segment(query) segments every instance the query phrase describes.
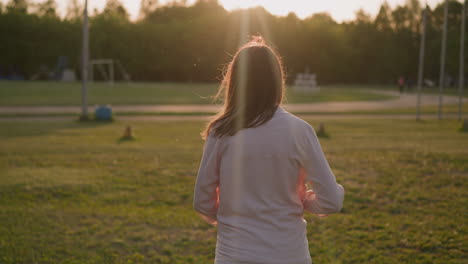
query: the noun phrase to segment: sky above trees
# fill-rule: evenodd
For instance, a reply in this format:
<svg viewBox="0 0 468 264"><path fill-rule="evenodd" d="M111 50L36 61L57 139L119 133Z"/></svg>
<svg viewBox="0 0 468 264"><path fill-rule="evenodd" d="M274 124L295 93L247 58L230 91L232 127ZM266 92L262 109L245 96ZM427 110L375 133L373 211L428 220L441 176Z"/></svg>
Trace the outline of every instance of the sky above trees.
<svg viewBox="0 0 468 264"><path fill-rule="evenodd" d="M368 13L372 15L376 15L381 5L385 0L290 0L286 1L282 0L218 0L228 10L239 8L251 7L260 5L265 7L271 13L277 15L286 15L290 12L296 13L299 17L304 18L314 13L323 12L328 12L338 22L354 19L356 10L363 8ZM133 19L137 18L140 10L140 0L121 0L127 10ZM106 0L89 0L91 9L97 8L99 11L105 6ZM70 0L56 0L59 9L62 14L64 13ZM404 4L406 0L386 0L392 8L400 4ZM427 0L428 4L432 7L444 0ZM158 0L162 4L173 1L174 0ZM46 0L32 0L32 2L43 2ZM0 2L6 3L10 0L0 0ZM186 0L190 4L196 0Z"/></svg>

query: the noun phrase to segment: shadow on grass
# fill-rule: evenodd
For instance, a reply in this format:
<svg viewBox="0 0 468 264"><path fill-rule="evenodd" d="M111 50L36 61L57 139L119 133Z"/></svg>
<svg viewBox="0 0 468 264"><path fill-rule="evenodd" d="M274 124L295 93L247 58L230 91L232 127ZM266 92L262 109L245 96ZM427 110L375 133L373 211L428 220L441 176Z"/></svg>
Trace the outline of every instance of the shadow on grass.
<svg viewBox="0 0 468 264"><path fill-rule="evenodd" d="M468 119L466 119L462 122L462 125L459 129L460 132L464 133L468 133Z"/></svg>
<svg viewBox="0 0 468 264"><path fill-rule="evenodd" d="M325 139L330 139L330 135L326 132L321 132L320 130L317 134L318 138Z"/></svg>
<svg viewBox="0 0 468 264"><path fill-rule="evenodd" d="M120 144L128 142L133 142L137 140L136 137L128 137L122 136L121 138L117 139L117 143Z"/></svg>

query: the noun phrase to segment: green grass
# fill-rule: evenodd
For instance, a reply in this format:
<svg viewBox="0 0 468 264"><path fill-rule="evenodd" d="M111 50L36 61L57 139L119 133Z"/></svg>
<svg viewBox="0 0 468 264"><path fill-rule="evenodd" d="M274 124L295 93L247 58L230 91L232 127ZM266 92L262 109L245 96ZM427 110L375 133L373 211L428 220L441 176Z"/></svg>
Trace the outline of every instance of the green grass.
<svg viewBox="0 0 468 264"><path fill-rule="evenodd" d="M293 112L294 114L301 115L319 115L323 116L330 115L344 115L348 116L371 115L379 116L398 115L416 115L416 109L414 108L397 108L389 109L367 110L344 111L338 112ZM130 116L136 116L134 117L143 116L207 116L214 115L214 112L146 112L142 111L120 112L114 110L114 116L117 120L119 117ZM14 118L44 117L75 117L79 114L73 113L32 113L0 113L0 117ZM458 115L458 105L451 104L451 105L443 105L443 115L452 117ZM436 115L438 112L438 106L421 106L421 112L422 116L427 115ZM462 111L464 117L466 117L468 113L468 107L463 106Z"/></svg>
<svg viewBox="0 0 468 264"><path fill-rule="evenodd" d="M0 264L19 263L213 263L216 229L204 223L192 209L192 194L203 143L198 135L204 125L200 122L140 122L84 123L59 121L41 122L0 122ZM321 139L324 150L338 179L347 189L343 213L322 219L307 214L310 249L314 263L436 263L445 264L465 263L468 256L467 236L468 198L468 133L459 132L460 123L451 121L338 120L308 120L315 126L324 121L329 139ZM119 141L128 123L133 127L136 140Z"/></svg>
<svg viewBox="0 0 468 264"><path fill-rule="evenodd" d="M386 109L370 110L354 111L329 113L332 114L343 114L358 115L363 114L370 115L374 114L375 115L416 115L416 106L409 108L398 108ZM444 104L441 112L445 115L453 115L458 114L459 108L459 104ZM422 115L427 114L433 115L438 114L438 105L428 105L426 106L422 106L420 110ZM465 103L462 108L462 112L465 118L468 112L468 108Z"/></svg>
<svg viewBox="0 0 468 264"><path fill-rule="evenodd" d="M93 105L98 104L129 105L154 104L209 104L213 102L213 97L216 93L218 88L218 84L180 83L117 83L112 87L105 83L95 83L90 85L89 90L89 104ZM27 106L50 105L80 105L81 101L81 87L79 83L43 82L18 82L0 81L0 106ZM371 92L358 86L331 86L323 88L321 93L295 93L291 91L287 92L287 103L307 103L312 102L385 100L395 98L391 96L378 94Z"/></svg>
<svg viewBox="0 0 468 264"><path fill-rule="evenodd" d="M459 96L458 85L457 83L457 87L448 87L444 88L443 95ZM422 90L423 93L430 94L438 95L440 92L439 88L437 87L423 87ZM467 89L468 91L467 87L465 87L463 92L462 95L463 96L466 98L468 96ZM417 87L412 87L412 89L408 92L411 93L417 93Z"/></svg>
<svg viewBox="0 0 468 264"><path fill-rule="evenodd" d="M367 89L376 89L390 91L399 92L399 88L396 83L393 85L377 85L379 86L373 85L346 85L347 87L351 87ZM440 92L439 88L437 83L437 85L433 87L422 87L422 93L427 94L438 95ZM455 87L445 87L444 90L444 95L457 96L459 95L458 89L458 85L457 83ZM406 88L404 89L404 93L416 94L418 89L417 85L413 85L410 89ZM465 86L462 94L464 97L468 97L468 88L466 87Z"/></svg>
<svg viewBox="0 0 468 264"><path fill-rule="evenodd" d="M106 83L92 83L89 87L89 104L114 104L116 105L123 104L206 104L212 102L211 96L216 92L217 86L213 84L168 83L116 83L113 87ZM4 81L0 83L0 105L7 106L12 106L23 105L27 106L48 105L81 105L81 83L45 82L8 82Z"/></svg>

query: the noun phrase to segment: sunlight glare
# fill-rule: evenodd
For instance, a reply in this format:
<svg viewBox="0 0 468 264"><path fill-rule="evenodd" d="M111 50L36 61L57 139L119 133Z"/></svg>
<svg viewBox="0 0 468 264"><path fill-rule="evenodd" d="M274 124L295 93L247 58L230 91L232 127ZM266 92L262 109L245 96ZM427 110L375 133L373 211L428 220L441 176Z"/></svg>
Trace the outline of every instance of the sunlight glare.
<svg viewBox="0 0 468 264"><path fill-rule="evenodd" d="M312 14L325 12L330 14L336 21L340 22L346 20L351 20L355 18L356 11L361 8L372 15L376 15L380 7L384 0L301 0L275 1L269 0L219 0L220 3L228 10L261 6L273 14L276 15L284 16L293 11L299 18L305 18L312 15ZM393 7L404 4L407 0L386 0ZM443 0L428 0L428 4L432 7Z"/></svg>
<svg viewBox="0 0 468 264"><path fill-rule="evenodd" d="M219 3L229 10L261 6L274 15L284 16L293 11L299 18L305 18L315 13L323 12L327 12L338 22L354 19L356 11L361 8L372 15L376 15L380 7L384 0L294 0L290 0L286 1L282 0L219 0ZM128 11L132 19L138 18L141 0L120 0ZM96 10L100 11L105 7L106 0L89 0L89 8L91 15ZM65 15L69 0L56 0L60 15ZM398 5L404 4L407 0L386 0L392 8ZM428 0L428 4L433 8L443 0ZM165 5L172 0L160 0L159 3ZM47 1L45 0L29 0L36 3ZM0 0L5 6L10 0ZM192 4L197 0L188 0L187 4ZM78 0L79 4L85 0Z"/></svg>
<svg viewBox="0 0 468 264"><path fill-rule="evenodd" d="M240 197L242 191L241 186L243 186L242 175L237 175L243 173L242 168L244 168L243 159L243 152L244 138L242 133L238 133L234 140L238 141L234 145L234 159L233 163L235 164L234 168L236 169L235 173L236 177L232 180L233 184L233 193L234 197L231 198L234 200L241 200ZM236 80L238 87L236 95L238 103L239 101L241 106L245 100L245 88L247 84L247 57L240 57L239 66L240 74L237 75L238 80ZM249 16L248 12L242 12L242 16L240 25L239 38L239 46L244 45L248 40L249 24ZM236 120L235 121L235 125L238 129L241 128L245 118L245 107L239 107L235 110L238 111Z"/></svg>
<svg viewBox="0 0 468 264"><path fill-rule="evenodd" d="M331 14L339 20L355 17L354 16L355 9L352 8L356 6L356 1L348 1L330 0L326 1L308 0L271 1L266 0L220 0L220 2L227 10L231 10L241 8L247 8L261 6L273 14L284 16L293 11L298 17L304 18L315 13L326 12ZM366 2L369 0L360 0L359 2ZM371 0L374 2L379 2L377 1Z"/></svg>

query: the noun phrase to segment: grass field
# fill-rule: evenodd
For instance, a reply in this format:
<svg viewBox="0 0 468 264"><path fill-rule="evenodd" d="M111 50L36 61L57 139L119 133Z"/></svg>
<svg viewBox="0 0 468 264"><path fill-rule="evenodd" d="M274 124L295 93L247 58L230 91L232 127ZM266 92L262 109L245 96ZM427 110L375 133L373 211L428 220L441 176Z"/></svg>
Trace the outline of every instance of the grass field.
<svg viewBox="0 0 468 264"><path fill-rule="evenodd" d="M204 223L192 209L192 193L203 142L198 135L204 124L197 122L130 122L136 134L135 141L118 141L127 122L104 123L48 122L0 122L0 264L19 263L213 263L216 229ZM465 263L468 256L467 234L468 200L468 134L458 131L460 124L454 121L441 121L344 120L325 122L331 138L320 140L338 180L347 189L343 213L322 219L307 214L310 249L314 263L435 263L446 264ZM317 125L320 120L309 120L311 124Z"/></svg>
<svg viewBox="0 0 468 264"><path fill-rule="evenodd" d="M389 115L416 116L416 108L396 108L394 109L364 110L357 111L327 112L293 112L294 114L303 115L345 115L349 116L370 115L385 117ZM126 112L121 112L113 110L113 115L115 119L119 119L120 117L131 116L137 118L143 116L211 116L215 114L215 112L183 112L179 113L175 112L140 112L136 111ZM0 113L0 118L31 118L40 116L43 117L77 117L77 113L21 113ZM444 105L442 112L445 118L457 118L459 109L457 105ZM438 112L438 106L425 106L421 107L421 115L436 115ZM463 117L466 117L468 113L468 107L462 107L462 113Z"/></svg>
<svg viewBox="0 0 468 264"><path fill-rule="evenodd" d="M90 85L89 92L89 105L102 104L125 105L158 104L209 104L213 102L213 97L216 93L218 88L217 84L163 83L118 83L112 87L105 83L96 83ZM81 87L79 83L43 82L16 82L0 81L0 106L26 106L49 105L81 105ZM377 94L370 92L367 86L331 86L323 88L321 93L311 93L307 94L288 91L287 98L288 103L328 102L333 101L339 102L346 101L361 101L384 100L394 98L392 96Z"/></svg>

